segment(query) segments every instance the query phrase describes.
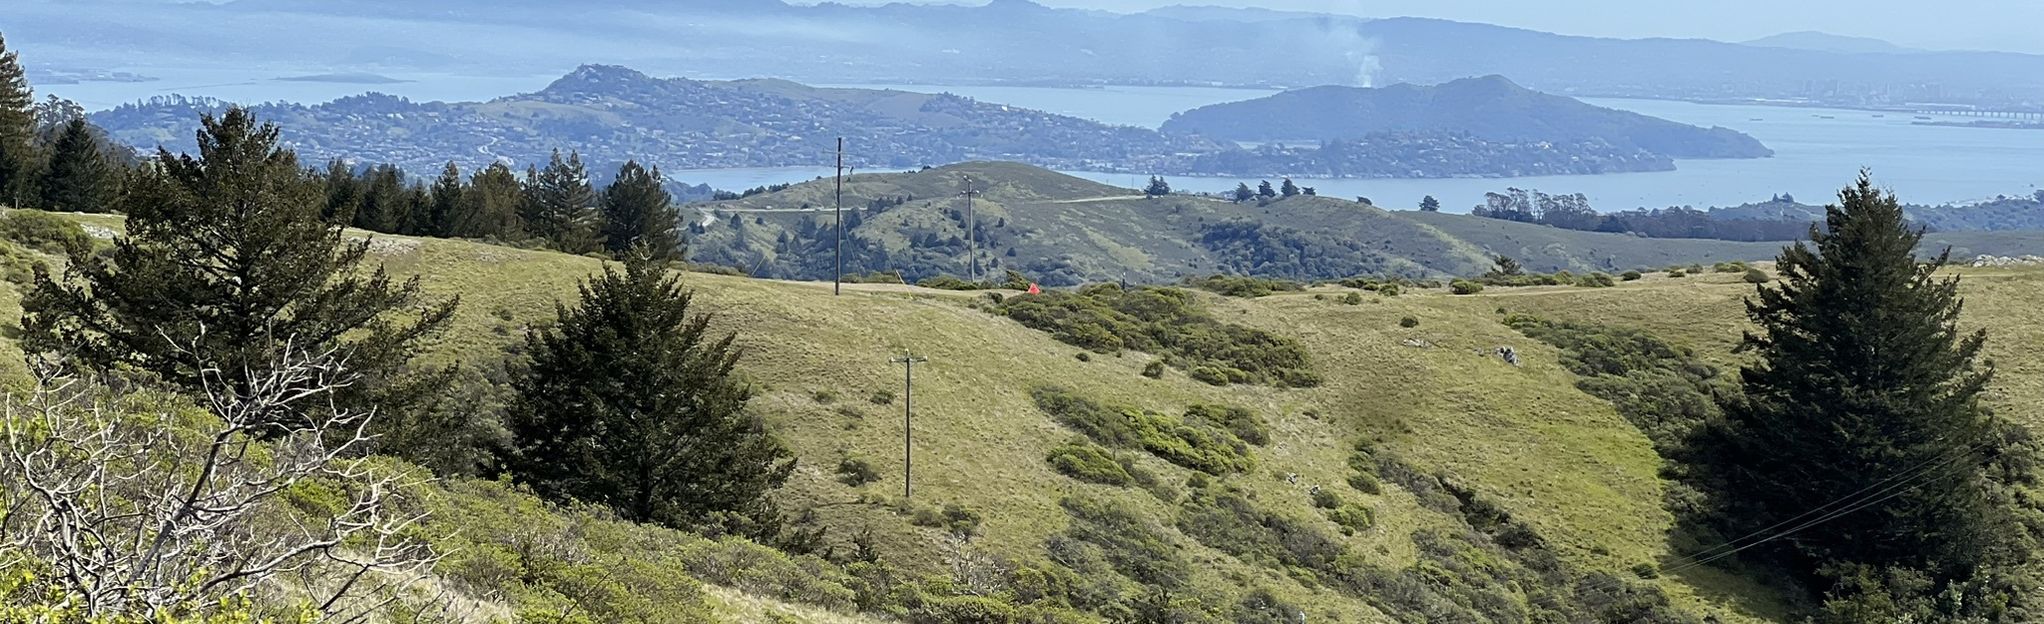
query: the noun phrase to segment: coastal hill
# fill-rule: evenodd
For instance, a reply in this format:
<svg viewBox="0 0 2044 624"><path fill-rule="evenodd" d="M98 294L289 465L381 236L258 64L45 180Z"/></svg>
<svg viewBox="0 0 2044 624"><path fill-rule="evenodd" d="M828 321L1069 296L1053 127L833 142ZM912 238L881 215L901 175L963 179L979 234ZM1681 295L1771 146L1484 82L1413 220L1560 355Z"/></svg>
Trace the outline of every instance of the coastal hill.
<svg viewBox="0 0 2044 624"><path fill-rule="evenodd" d="M1569 97L1541 93L1520 86L1505 77L1492 75L1429 86L1402 84L1381 88L1327 86L1289 91L1253 100L1207 106L1175 116L1162 127L1166 134L1200 136L1220 141L1263 142L1349 140L1390 133L1464 133L1489 139L1565 143L1597 140L1622 149L1637 149L1674 158L1751 158L1771 156L1773 152L1748 135L1724 128L1701 128L1629 112L1594 106Z"/></svg>
<svg viewBox="0 0 2044 624"><path fill-rule="evenodd" d="M1362 275L1443 278L1474 276L1490 270L1495 255L1513 256L1529 271L1620 274L1628 270L1772 259L1786 243L1648 237L1627 233L1583 231L1462 214L1388 210L1344 198L1304 195L1237 202L1206 196L1176 194L1151 198L1134 189L1114 187L1018 163L974 162L910 172L857 174L845 178L845 274L897 272L910 283L929 277L967 275L975 252L983 275L998 276L1010 268L1048 286L1098 282L1160 283L1219 273L1303 280L1339 279ZM756 277L828 281L837 265L833 180L822 179L731 200L689 205L689 247L696 261L736 267ZM1955 258L2035 254L2043 237L2036 231L1936 232L1924 241L1926 254L1951 247ZM978 194L969 213L960 193L968 176ZM1951 208L1950 219L1976 213L1973 208Z"/></svg>
<svg viewBox="0 0 2044 624"><path fill-rule="evenodd" d="M284 139L310 163L337 158L363 163L393 163L416 175L437 171L449 159L469 170L500 160L519 166L545 161L552 150L570 150L619 161L593 163L600 173L629 157L667 170L831 165L838 136L850 145L846 164L861 169L901 169L971 160L1015 161L1062 170L1184 175L1404 178L1586 174L1674 169L1673 157L1765 155L1758 143L1731 131L1708 131L1527 92L1499 79L1443 90L1430 101L1470 113L1438 120L1425 132L1379 133L1351 142L1308 149L1252 150L1193 134L1120 126L947 94L852 88L818 88L783 80L706 81L656 78L625 67L586 65L538 91L479 102L420 102L372 93L315 105L256 104L254 113L287 129ZM170 97L120 107L91 117L117 139L135 147L189 150L200 113L218 113L228 102ZM1514 99L1541 103L1499 109L1493 83L1505 84ZM1523 123L1544 136L1505 136L1496 129L1507 122ZM1306 119L1272 127L1280 135L1298 135ZM1222 108L1190 114L1191 120L1226 114Z"/></svg>
<svg viewBox="0 0 2044 624"><path fill-rule="evenodd" d="M552 149L639 159L668 169L816 165L829 162L838 136L858 147L847 164L862 167L898 167L986 158L1020 159L1056 168L1147 168L1157 158L1181 152L1213 149L1210 143L943 94L851 89L819 89L777 80L723 82L654 78L624 67L587 65L567 74L540 91L479 102L419 102L373 93L316 105L265 104L252 107L258 116L288 129L286 138L307 161L341 158L370 163L393 163L413 172L434 172L450 158L470 169L499 159L519 163L544 162ZM189 151L200 113L224 111L228 102L165 98L94 114L93 121L131 145Z"/></svg>
<svg viewBox="0 0 2044 624"><path fill-rule="evenodd" d="M1092 281L1169 282L1196 275L1230 273L1313 280L1369 274L1430 278L1481 274L1497 253L1521 258L1530 271L1614 272L1679 264L1764 259L1779 251L1779 244L1686 239L1648 239L1624 234L1583 232L1455 214L1390 211L1348 199L1304 195L1238 203L1211 197L1180 195L1146 198L1137 190L1118 188L1016 163L965 163L915 172L858 174L845 179L847 238L844 272L900 271L911 281L938 275L966 275L975 248L982 268L994 275L1012 268L1046 284L1066 285ZM735 200L692 205L691 250L697 260L746 268L758 276L800 279L829 279L835 265L834 184L827 178ZM958 194L969 176L979 192L970 215Z"/></svg>

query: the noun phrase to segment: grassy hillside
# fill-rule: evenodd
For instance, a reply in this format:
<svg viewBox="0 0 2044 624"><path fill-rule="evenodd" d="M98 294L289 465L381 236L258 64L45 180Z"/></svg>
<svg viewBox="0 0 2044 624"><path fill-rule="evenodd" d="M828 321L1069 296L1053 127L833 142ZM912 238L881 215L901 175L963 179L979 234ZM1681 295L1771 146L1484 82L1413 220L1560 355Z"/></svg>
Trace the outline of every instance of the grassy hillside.
<svg viewBox="0 0 2044 624"><path fill-rule="evenodd" d="M1300 338L1328 377L1328 384L1308 390L1208 386L1173 371L1154 381L1139 376L1147 355L1076 359L1078 350L977 308L970 296L900 287L856 286L839 299L826 286L696 274L688 280L750 352L744 369L764 390L755 404L795 448L804 464L787 492L841 539L869 531L889 558L932 570L944 568L944 530L916 526L898 511L901 467L899 405L875 405L871 394L899 390L900 369L886 359L907 350L932 358L916 377L916 506L960 505L985 517L976 547L1023 561L1042 559L1044 541L1067 526L1059 497L1080 493L1109 497L1161 519L1172 509L1146 493L1078 483L1051 470L1043 455L1073 435L1030 402L1029 390L1048 383L1098 400L1171 412L1201 401L1250 407L1271 422L1273 444L1257 451L1258 469L1227 481L1254 492L1271 511L1313 519L1311 487L1341 487L1352 443L1368 437L1424 470L1449 473L1502 503L1547 536L1565 561L1615 572L1664 557L1663 535L1672 519L1658 509L1657 461L1644 440L1606 405L1575 390L1551 353L1498 323L1493 307L1579 295L1560 288L1466 298L1430 293L1341 305L1305 293L1250 301L1208 301L1221 316ZM381 258L398 273L424 276L429 291L465 298L455 329L437 357L473 361L492 356L523 324L542 319L579 278L599 268L596 260L451 241L398 239ZM1246 585L1266 586L1336 622L1381 619L1359 601L1180 538L1204 592L1225 596ZM1343 541L1373 564L1399 569L1417 563L1413 531L1449 525L1454 519L1423 507L1413 494L1393 488L1376 497L1349 492L1375 511L1377 526ZM1721 593L1754 591L1708 575L1658 582L1685 603L1737 620L1771 611L1768 604L1726 600ZM830 469L848 456L870 462L883 478L856 489L838 482ZM1483 353L1500 344L1519 345L1528 365L1517 369ZM1140 464L1176 482L1189 473L1147 457ZM1607 292L1646 294L1671 286L1656 284ZM1399 328L1402 315L1421 319L1419 328ZM1424 340L1429 348L1406 347L1406 340ZM1683 286L1721 294L1735 289Z"/></svg>
<svg viewBox="0 0 2044 624"><path fill-rule="evenodd" d="M844 192L849 240L845 272L902 271L912 280L936 274L964 275L969 259L963 178L974 179L981 267L1013 268L1051 285L1103 281L1160 282L1219 272L1315 280L1375 274L1433 277L1474 275L1490 268L1490 254L1519 256L1531 271L1618 271L1700 261L1763 259L1779 250L1776 245L1697 240L1651 240L1625 235L1574 231L1449 214L1388 211L1338 198L1300 196L1272 201L1236 203L1195 196L1142 197L1140 193L1013 163L969 163L908 173L860 174L847 178ZM828 280L835 243L834 184L827 178L733 201L695 205L697 230L691 237L696 258L732 265L761 276Z"/></svg>
<svg viewBox="0 0 2044 624"><path fill-rule="evenodd" d="M1257 510L1333 535L1352 565L1385 570L1436 569L1426 536L1459 529L1466 519L1438 505L1440 495L1387 479L1379 495L1349 486L1356 444L1486 499L1541 537L1546 550L1566 565L1658 587L1685 609L1729 622L1770 621L1782 611L1772 592L1729 574L1705 568L1643 582L1629 569L1668 561L1672 517L1661 508L1660 462L1646 438L1605 402L1577 390L1557 351L1501 324L1501 311L1646 329L1721 365L1737 362L1730 349L1743 325L1739 300L1751 289L1733 274L1649 278L1612 288L1495 288L1477 296L1455 296L1436 290L1342 301L1351 290L1327 287L1254 299L1198 298L1214 317L1294 338L1304 346L1325 383L1306 389L1207 385L1171 368L1154 380L1142 374L1151 354L1091 355L991 312L979 295L887 285L853 285L834 298L828 285L691 273L686 279L722 328L738 331L748 354L741 371L762 391L753 405L796 451L802 464L785 492L791 510L810 511L838 549L865 535L885 560L927 573L946 573L970 552L1048 566L1047 545L1078 524L1060 501L1070 496L1108 501L1156 524L1171 550L1192 566L1191 594L1226 602L1255 587L1306 609L1314 621L1395 621L1379 608L1308 571L1217 548L1172 521L1200 491L1194 473L1150 455L1134 455L1132 465L1155 474L1170 498L1146 490L1085 483L1058 473L1044 458L1078 434L1036 405L1031 391L1050 386L1097 402L1175 414L1194 404L1239 405L1269 423L1269 444L1248 449L1255 468L1213 480L1247 493ZM594 259L455 241L380 236L375 257L399 275L420 275L429 293L464 299L454 327L430 357L477 364L497 358L527 324L549 320L556 299L571 296L576 282L602 266ZM2035 303L2044 270L1966 270L1969 321L1991 328L1990 351L2003 366L1993 397L1996 407L2022 422L2044 427L2044 366L2022 356L2044 345L2044 315ZM719 617L735 621L777 621L768 612L813 622L864 621L714 585L706 590ZM914 499L902 499L901 368L887 360L906 351L931 358L915 372ZM1428 229L1468 219L1371 212L1336 200L1314 199L1269 206L1350 211L1348 215ZM1334 492L1368 510L1374 521L1348 536L1313 502L1316 488ZM967 543L916 517L948 505L981 518ZM879 480L854 487L840 480L835 468L848 458L869 463ZM1497 346L1514 346L1523 365L1511 366L1491 353ZM9 285L0 301L10 319L17 294ZM1500 227L1499 241L1520 241L1526 231ZM1100 201L1133 211L1147 199ZM117 228L117 221L92 216L87 223ZM1250 211L1253 207L1217 204L1213 210Z"/></svg>

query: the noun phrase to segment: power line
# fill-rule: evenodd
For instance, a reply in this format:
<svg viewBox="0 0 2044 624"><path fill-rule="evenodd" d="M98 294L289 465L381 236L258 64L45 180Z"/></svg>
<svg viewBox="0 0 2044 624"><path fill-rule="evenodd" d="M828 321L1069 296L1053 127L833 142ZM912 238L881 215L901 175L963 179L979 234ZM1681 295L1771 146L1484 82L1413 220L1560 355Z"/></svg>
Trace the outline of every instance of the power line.
<svg viewBox="0 0 2044 624"><path fill-rule="evenodd" d="M1970 445L1947 456L1933 457L1895 475L1788 519L1691 555L1676 557L1685 562L1662 569L1661 574L1671 574L1698 568L1724 559L1743 551L1786 537L1903 495L1929 483L1917 481L1975 452L1985 449L1995 441L1988 439ZM1737 543L1775 530L1819 512L1840 505L1847 506L1790 528L1743 545ZM1583 589L1611 597L1608 592L1623 588L1628 583L1614 578L1615 585L1604 586L1586 585ZM1964 474L1964 470L1955 470L1930 477L1930 482ZM1712 553L1725 548L1731 549Z"/></svg>

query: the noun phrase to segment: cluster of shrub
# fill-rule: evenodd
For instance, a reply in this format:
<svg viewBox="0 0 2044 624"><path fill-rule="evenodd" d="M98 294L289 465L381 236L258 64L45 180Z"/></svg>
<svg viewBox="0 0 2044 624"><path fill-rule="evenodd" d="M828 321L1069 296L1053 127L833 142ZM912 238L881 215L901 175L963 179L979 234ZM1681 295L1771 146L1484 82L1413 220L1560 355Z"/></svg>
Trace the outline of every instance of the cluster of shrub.
<svg viewBox="0 0 2044 624"><path fill-rule="evenodd" d="M1215 385L1242 384L1266 384L1290 387L1317 386L1321 378L1312 369L1303 347L1294 339L1212 318L1189 291L1162 287L1123 288L1113 284L1096 284L1073 291L1053 291L1031 296L1006 298L995 310L1025 325L1049 333L1060 341L1098 353L1115 354L1129 349L1159 355L1167 364L1186 370L1193 378Z"/></svg>
<svg viewBox="0 0 2044 624"><path fill-rule="evenodd" d="M1246 409L1205 405L1195 406L1178 416L1121 406L1105 405L1060 388L1043 387L1033 391L1032 395L1039 408L1063 424L1079 432L1092 441L1110 448L1144 451L1174 465L1208 474L1219 475L1246 472L1255 465L1249 446L1268 442L1267 427L1261 418ZM1133 482L1136 478L1131 474L1126 482Z"/></svg>

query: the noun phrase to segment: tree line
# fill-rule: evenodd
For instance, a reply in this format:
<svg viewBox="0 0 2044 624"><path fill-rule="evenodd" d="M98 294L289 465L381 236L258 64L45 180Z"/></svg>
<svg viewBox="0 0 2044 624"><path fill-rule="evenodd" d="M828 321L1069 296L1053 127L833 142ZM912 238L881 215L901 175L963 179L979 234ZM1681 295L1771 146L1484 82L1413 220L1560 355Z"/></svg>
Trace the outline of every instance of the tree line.
<svg viewBox="0 0 2044 624"><path fill-rule="evenodd" d="M604 253L616 257L636 247L666 259L679 258L682 220L658 167L649 169L632 160L622 164L610 184L599 189L593 182L579 154L555 152L545 166L529 166L521 176L504 163L494 163L467 176L451 161L430 183L412 179L392 164L356 170L343 161L332 161L316 178L324 191L323 218L369 231L407 235L477 239L541 246L571 254Z"/></svg>
<svg viewBox="0 0 2044 624"><path fill-rule="evenodd" d="M1473 216L1544 225L1571 230L1614 233L1630 233L1657 238L1687 238L1741 241L1784 241L1801 239L1809 233L1810 221L1795 219L1719 219L1706 211L1685 207L1673 207L1662 209L1637 209L1606 214L1597 212L1584 194L1552 195L1535 190L1510 188L1504 193L1486 193L1485 203L1472 209Z"/></svg>

